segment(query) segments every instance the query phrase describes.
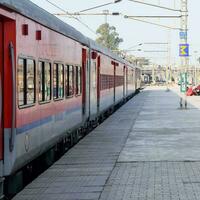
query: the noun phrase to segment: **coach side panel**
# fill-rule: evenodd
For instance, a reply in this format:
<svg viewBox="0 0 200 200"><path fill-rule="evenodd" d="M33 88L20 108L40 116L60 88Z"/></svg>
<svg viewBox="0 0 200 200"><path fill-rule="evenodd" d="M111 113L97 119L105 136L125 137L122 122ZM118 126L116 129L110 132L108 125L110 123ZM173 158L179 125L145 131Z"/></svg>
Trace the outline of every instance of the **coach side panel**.
<svg viewBox="0 0 200 200"><path fill-rule="evenodd" d="M100 74L100 96L99 111L101 112L105 110L113 105L114 105L114 67L111 63L111 59L108 57L104 55L101 55L101 59Z"/></svg>
<svg viewBox="0 0 200 200"><path fill-rule="evenodd" d="M127 68L127 96L128 96L134 93L135 91L135 79L136 81L135 76L135 69L129 66Z"/></svg>
<svg viewBox="0 0 200 200"><path fill-rule="evenodd" d="M124 90L124 65L120 63L118 64L120 65L116 66L115 71L115 104L116 104L121 101L123 100Z"/></svg>
<svg viewBox="0 0 200 200"><path fill-rule="evenodd" d="M82 45L76 42L42 26L28 19L17 14L16 17L16 38L17 42L16 63L17 63L16 68L17 92L16 97L17 101L16 122L15 151L11 154L8 149L8 142L6 137L5 139L5 157L9 158L5 163L5 173L7 175L16 170L49 148L68 130L83 122L82 107L83 107L82 90ZM45 72L46 82L47 80L45 87L42 86L41 80L43 80L41 76L41 71ZM36 37L38 32L40 32L40 38ZM45 93L44 98L40 97ZM68 80L68 79L70 79L70 85Z"/></svg>

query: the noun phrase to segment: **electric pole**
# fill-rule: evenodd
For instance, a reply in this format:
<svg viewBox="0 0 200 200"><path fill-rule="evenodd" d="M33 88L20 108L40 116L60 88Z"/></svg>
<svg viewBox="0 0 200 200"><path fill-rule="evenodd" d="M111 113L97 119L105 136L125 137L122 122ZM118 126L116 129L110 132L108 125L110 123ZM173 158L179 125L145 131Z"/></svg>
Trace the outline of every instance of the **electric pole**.
<svg viewBox="0 0 200 200"><path fill-rule="evenodd" d="M187 107L187 98L186 94L187 90L187 73L189 65L189 53L188 34L188 26L187 28L188 22L188 0L181 0L181 28L179 36L180 36L180 47L179 47L181 62L181 75L180 73L181 79L181 92L184 93L185 100L184 105L185 103L185 110ZM180 102L180 106L182 109L183 105L183 100L181 97Z"/></svg>
<svg viewBox="0 0 200 200"><path fill-rule="evenodd" d="M188 26L187 28L188 22L188 3L187 1L189 0L181 0L181 30L183 34L183 35L180 39L180 44L184 44L187 45L188 39L187 41L188 35ZM181 59L181 71L187 72L187 68L189 67L189 56L182 56ZM188 49L189 51L189 47L187 47Z"/></svg>

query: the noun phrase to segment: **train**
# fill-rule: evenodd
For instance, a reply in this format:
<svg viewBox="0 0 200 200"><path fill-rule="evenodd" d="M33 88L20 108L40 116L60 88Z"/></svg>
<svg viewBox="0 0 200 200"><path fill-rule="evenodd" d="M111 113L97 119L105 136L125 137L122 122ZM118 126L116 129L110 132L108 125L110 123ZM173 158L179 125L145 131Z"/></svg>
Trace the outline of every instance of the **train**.
<svg viewBox="0 0 200 200"><path fill-rule="evenodd" d="M66 149L67 145L72 145L78 141L82 136L83 132L90 127L98 124L105 116L112 112L118 106L134 95L140 89L141 75L141 69L93 41L77 30L28 0L0 0L0 93L0 199L3 199L5 190L12 194L20 184L23 176L23 170L25 166L29 166L36 159L42 155L50 155L59 149ZM45 154L47 151L52 153Z"/></svg>

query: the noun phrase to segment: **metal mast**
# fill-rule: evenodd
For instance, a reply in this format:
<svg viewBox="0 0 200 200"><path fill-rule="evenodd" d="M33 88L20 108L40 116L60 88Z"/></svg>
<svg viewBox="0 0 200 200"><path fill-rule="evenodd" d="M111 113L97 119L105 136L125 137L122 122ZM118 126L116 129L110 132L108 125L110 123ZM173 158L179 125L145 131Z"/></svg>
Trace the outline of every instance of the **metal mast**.
<svg viewBox="0 0 200 200"><path fill-rule="evenodd" d="M189 44L187 43L188 41L187 42L188 33L187 35L188 29L188 0L181 0L181 31L186 34L184 34L184 37L181 37L180 40L181 40L180 43L183 44ZM184 56L186 57L181 57L181 71L183 72L187 72L187 68L189 67L189 56Z"/></svg>
<svg viewBox="0 0 200 200"><path fill-rule="evenodd" d="M187 28L188 22L188 0L181 0L181 18L180 43L180 48L181 66L181 75L180 73L181 79L181 92L185 94L184 97L184 101L185 109L187 109L187 98L186 94L187 88L187 70L189 66L189 45L187 40L188 36L187 31L188 33L188 26ZM181 96L180 101L180 106L182 109L183 105L183 99Z"/></svg>

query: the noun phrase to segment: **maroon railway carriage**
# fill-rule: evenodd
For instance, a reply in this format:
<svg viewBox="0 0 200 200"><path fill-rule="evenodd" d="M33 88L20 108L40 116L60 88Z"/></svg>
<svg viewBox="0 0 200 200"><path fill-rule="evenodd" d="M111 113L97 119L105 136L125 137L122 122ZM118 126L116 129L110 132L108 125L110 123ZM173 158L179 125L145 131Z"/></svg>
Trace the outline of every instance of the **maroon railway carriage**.
<svg viewBox="0 0 200 200"><path fill-rule="evenodd" d="M0 170L1 184L0 189L3 188L4 177L6 177L6 188L8 193L14 193L15 177L20 182L22 178L24 166L34 167L30 163L46 152L49 152L44 155L52 155L62 146L64 150L70 145L76 142L81 136L81 130L86 130L88 126L98 122L106 112L111 111L114 107L133 95L140 86L140 77L139 73L140 69L133 66L129 63L113 54L108 50L101 47L70 26L64 23L44 10L27 0L0 0L0 101ZM1 190L0 194L3 195Z"/></svg>

